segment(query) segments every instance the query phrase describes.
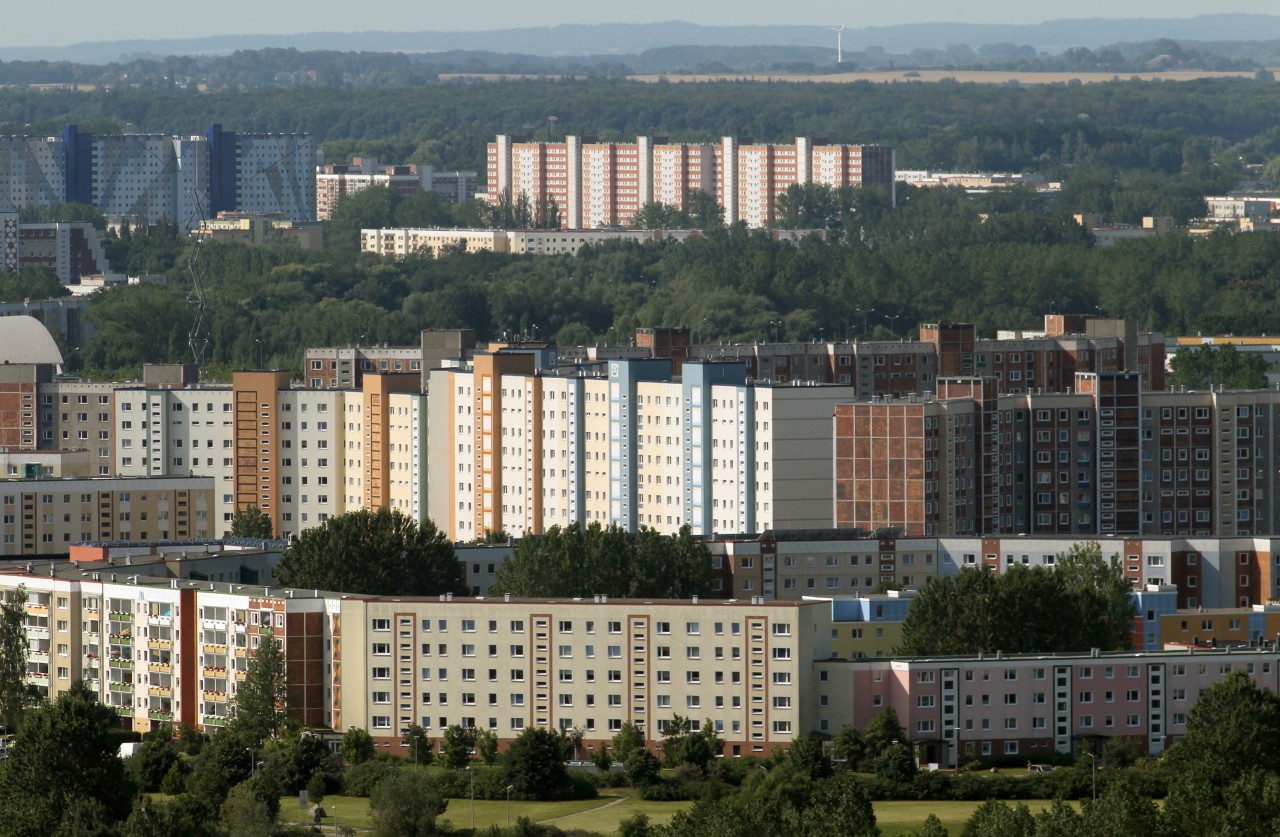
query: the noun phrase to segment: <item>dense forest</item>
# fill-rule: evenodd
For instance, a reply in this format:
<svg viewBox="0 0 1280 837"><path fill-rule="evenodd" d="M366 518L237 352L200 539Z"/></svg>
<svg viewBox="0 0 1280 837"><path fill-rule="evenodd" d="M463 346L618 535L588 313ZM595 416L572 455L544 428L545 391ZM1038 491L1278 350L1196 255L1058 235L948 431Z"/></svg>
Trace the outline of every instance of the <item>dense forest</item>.
<svg viewBox="0 0 1280 837"><path fill-rule="evenodd" d="M428 163L444 169L484 170L485 146L498 132L548 139L570 134L629 140L641 135L710 142L728 135L783 142L799 135L851 143L875 143L895 147L898 167L1039 172L1060 178L1084 168L1140 170L1162 175L1196 174L1212 163L1234 170L1242 163L1264 163L1280 154L1280 131L1274 119L1280 87L1243 78L1174 83L1121 81L1086 85L988 85L961 83L839 84L774 82L644 83L609 79L438 84L368 90L313 88L206 94L124 88L86 93L13 88L0 95L0 133L53 134L71 121L90 131L203 132L212 121L242 132L309 132L325 145L330 161L368 147L386 161Z"/></svg>
<svg viewBox="0 0 1280 837"><path fill-rule="evenodd" d="M1273 333L1280 318L1280 236L1258 233L1191 238L1174 233L1095 249L1087 233L1068 216L1049 212L1035 195L1005 194L971 200L958 190L911 190L894 207L866 192L843 229L788 245L735 224L682 244L616 245L585 249L573 258L477 253L392 261L338 246L324 252L304 252L289 246L206 245L211 313L210 372L261 362L300 370L304 347L356 342L414 343L422 328L470 326L483 338L536 331L566 345L629 341L638 326L689 325L700 342L904 337L920 321L944 319L974 322L987 335L1002 327L1036 327L1050 310L1135 316L1143 327L1175 333ZM107 235L108 250L123 267L171 272L171 284L117 287L97 295L91 315L98 331L72 362L99 371L133 370L143 363L184 359L191 314L186 303L184 241L171 229L122 241ZM361 202L352 200L333 224L360 224Z"/></svg>
<svg viewBox="0 0 1280 837"><path fill-rule="evenodd" d="M704 238L675 246L609 246L566 257L460 254L396 262L355 252L360 227L483 223L476 205L451 209L427 199L400 200L380 189L341 201L327 231L328 250L314 254L283 246L208 245L204 250L212 316L210 372L260 362L299 369L304 347L357 341L414 343L421 328L471 326L482 337L536 330L565 345L629 341L637 326L689 325L699 341L903 336L919 321L950 319L975 322L982 331L1038 325L1048 310L1134 315L1143 327L1170 332L1274 333L1280 306L1280 238L1265 234L1157 237L1097 249L1070 214L1097 211L1112 221L1137 222L1146 214L1187 219L1204 213L1203 196L1228 191L1243 177L1280 174L1280 129L1273 123L1280 87L1250 80L1018 87L963 84L834 85L765 83L653 84L600 80L436 85L368 91L306 89L203 95L123 89L104 94L12 89L0 96L0 129L50 133L71 121L89 130L196 132L212 121L238 131L310 131L334 161L356 154L483 171L485 144L498 132L552 138L568 133L627 139L639 134L705 141L728 134L780 142L797 135L893 145L899 168L1038 171L1065 183L1056 199L1018 190L982 196L900 187L896 208L876 190L854 191L832 213L784 219L793 226L830 228L830 234L794 245L776 243L740 227L710 229ZM108 373L187 356L186 254L191 245L172 228L105 238L113 270L170 274L170 285L115 288L95 300L96 337L74 354L72 363ZM4 295L28 296L24 282L0 283Z"/></svg>

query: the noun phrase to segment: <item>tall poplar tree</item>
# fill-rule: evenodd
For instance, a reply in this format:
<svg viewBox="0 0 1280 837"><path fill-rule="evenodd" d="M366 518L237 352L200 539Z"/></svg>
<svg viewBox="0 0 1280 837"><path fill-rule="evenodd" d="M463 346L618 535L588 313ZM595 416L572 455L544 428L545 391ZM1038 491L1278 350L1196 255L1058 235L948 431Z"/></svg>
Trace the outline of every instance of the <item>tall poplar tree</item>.
<svg viewBox="0 0 1280 837"><path fill-rule="evenodd" d="M25 631L25 607L27 599L26 588L21 586L12 591L9 598L0 608L0 718L10 731L15 730L21 717L26 695L25 678L28 646Z"/></svg>

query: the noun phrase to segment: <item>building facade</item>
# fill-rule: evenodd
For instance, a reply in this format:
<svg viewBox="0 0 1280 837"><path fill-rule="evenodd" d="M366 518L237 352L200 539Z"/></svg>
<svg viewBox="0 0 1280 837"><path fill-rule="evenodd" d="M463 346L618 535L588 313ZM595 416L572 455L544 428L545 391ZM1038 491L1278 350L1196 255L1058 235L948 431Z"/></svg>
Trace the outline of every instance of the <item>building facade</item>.
<svg viewBox="0 0 1280 837"><path fill-rule="evenodd" d="M517 537L558 525L616 524L632 532L644 526L671 533L688 524L695 534L760 531L778 527L816 527L830 524L823 506L830 496L830 435L825 429L836 404L852 395L851 388L836 386L775 387L747 382L741 363L685 363L679 380L673 377L671 359L617 359L578 369L537 369L534 354L501 349L476 355L470 367L433 370L429 387L428 456L433 475L449 475L433 485L428 514L443 530L460 540L475 540L488 531L505 531Z"/></svg>
<svg viewBox="0 0 1280 837"><path fill-rule="evenodd" d="M320 165L316 171L316 220L327 220L341 195L358 193L372 186L388 187L405 198L423 190L438 195L446 204L461 205L472 199L478 188L478 177L475 171L436 172L431 166L413 164L401 165L380 165L376 158L356 157L348 164Z"/></svg>
<svg viewBox="0 0 1280 837"><path fill-rule="evenodd" d="M187 137L153 134L96 135L82 132L71 124L58 137L0 137L0 210L13 211L26 207L47 207L69 202L89 204L108 214L147 223L168 222L189 230L200 217L211 217L220 211L279 212L298 222L315 219L314 145L309 135L279 134L238 134L214 124L206 134Z"/></svg>
<svg viewBox="0 0 1280 837"><path fill-rule="evenodd" d="M822 184L834 187L876 185L894 193L894 151L880 146L832 145L802 137L789 144L757 144L729 136L714 144L678 144L643 136L630 143L603 143L589 137L567 136L563 142L530 142L501 134L487 147L487 200L492 203L525 199L537 218L550 221L548 206L556 210L560 227L575 230L627 226L642 206L657 201L683 207L690 190L712 195L724 212L725 223L745 222L748 226L765 227L774 219L777 198L793 185Z"/></svg>

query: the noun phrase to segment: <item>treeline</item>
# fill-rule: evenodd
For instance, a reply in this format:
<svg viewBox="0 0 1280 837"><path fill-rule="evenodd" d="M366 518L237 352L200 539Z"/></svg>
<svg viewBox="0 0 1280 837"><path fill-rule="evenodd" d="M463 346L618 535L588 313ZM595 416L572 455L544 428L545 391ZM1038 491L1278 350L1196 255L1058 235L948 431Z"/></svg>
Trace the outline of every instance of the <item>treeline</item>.
<svg viewBox="0 0 1280 837"><path fill-rule="evenodd" d="M581 79L577 80L411 85L364 90L337 88L268 89L196 95L166 88L151 90L123 88L89 93L12 89L0 97L0 133L52 134L70 120L91 131L135 130L186 134L204 131L212 121L243 132L310 132L321 142L389 143L404 156L387 161L427 163L446 169L485 170L485 143L500 133L559 139L566 133L629 141L640 134L692 141L715 141L726 135L785 142L798 135L855 143L879 143L896 148L898 168L1036 170L1056 178L1091 166L1179 175L1215 163L1230 170L1280 155L1280 139L1272 118L1278 95L1274 86L1245 79L1220 79L1175 83L1118 82L1086 85L878 84L761 83L729 82L689 85Z"/></svg>
<svg viewBox="0 0 1280 837"><path fill-rule="evenodd" d="M867 189L833 235L785 245L739 226L710 229L704 237L673 245L614 245L585 249L576 256L522 256L488 253L394 260L355 254L339 243L326 252L305 252L289 246L206 245L211 374L239 366L268 365L300 370L305 347L353 343L414 344L423 328L474 328L479 339L536 331L564 346L630 342L637 327L689 325L698 342L906 337L918 322L945 320L975 323L984 335L1001 328L1034 328L1049 311L1134 316L1142 328L1174 333L1272 333L1280 313L1280 237L1262 233L1151 237L1096 249L1076 222L1029 194L999 194L972 200L956 190L904 190L895 209ZM116 287L97 295L90 315L97 331L71 362L103 373L134 369L145 363L185 360L192 312L187 303L184 242L170 232L123 241L107 236L113 267L170 273L170 284ZM355 230L361 215L345 220Z"/></svg>

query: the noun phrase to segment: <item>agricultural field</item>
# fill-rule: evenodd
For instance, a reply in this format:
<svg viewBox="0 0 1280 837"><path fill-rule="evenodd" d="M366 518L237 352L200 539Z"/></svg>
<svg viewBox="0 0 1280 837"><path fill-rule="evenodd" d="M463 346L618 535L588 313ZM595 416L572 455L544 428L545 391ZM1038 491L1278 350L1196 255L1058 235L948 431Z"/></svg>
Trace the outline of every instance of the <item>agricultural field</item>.
<svg viewBox="0 0 1280 837"><path fill-rule="evenodd" d="M981 70L908 70L860 71L828 74L742 73L707 74L652 74L629 76L630 80L644 82L780 82L840 84L857 82L890 83L916 82L921 83L934 83L946 80L969 83L996 84L1026 84L1031 85L1064 84L1074 81L1086 84L1125 80L1191 81L1204 79L1251 78L1255 71L1177 71L1119 74L1108 72L1056 72Z"/></svg>

